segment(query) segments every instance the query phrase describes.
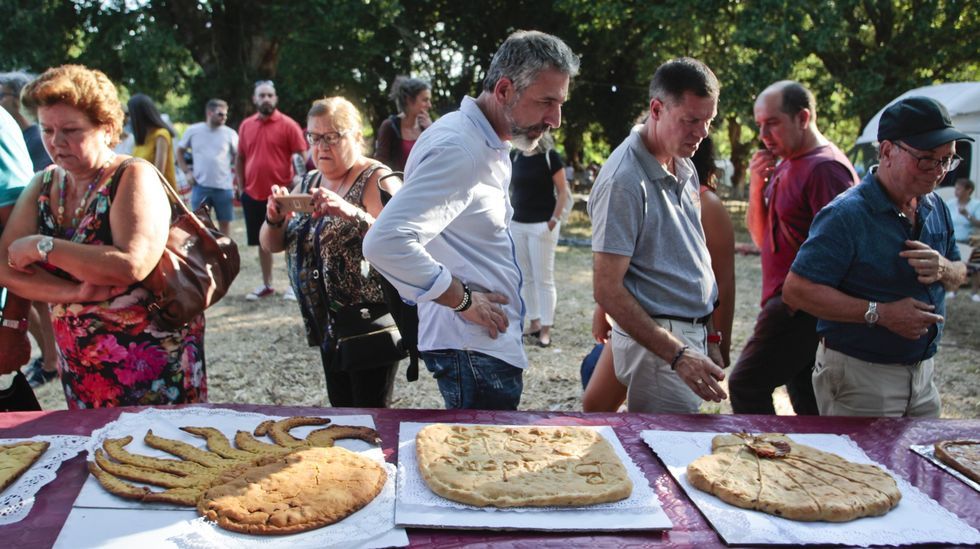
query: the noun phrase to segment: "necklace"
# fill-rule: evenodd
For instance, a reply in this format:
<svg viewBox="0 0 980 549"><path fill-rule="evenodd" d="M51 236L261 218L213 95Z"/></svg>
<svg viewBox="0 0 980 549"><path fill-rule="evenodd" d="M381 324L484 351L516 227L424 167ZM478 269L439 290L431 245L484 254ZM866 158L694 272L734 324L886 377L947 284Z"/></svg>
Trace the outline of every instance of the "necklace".
<svg viewBox="0 0 980 549"><path fill-rule="evenodd" d="M115 157L115 153L110 153L110 156L97 172L95 177L88 185L78 206L76 207L70 220L70 231L73 233L81 215L92 194L107 168L111 163ZM62 181L58 211L58 217L57 221L60 226L65 226L64 219L64 213L67 194L67 188L66 181ZM66 179L70 176L74 180L72 176L66 172Z"/></svg>

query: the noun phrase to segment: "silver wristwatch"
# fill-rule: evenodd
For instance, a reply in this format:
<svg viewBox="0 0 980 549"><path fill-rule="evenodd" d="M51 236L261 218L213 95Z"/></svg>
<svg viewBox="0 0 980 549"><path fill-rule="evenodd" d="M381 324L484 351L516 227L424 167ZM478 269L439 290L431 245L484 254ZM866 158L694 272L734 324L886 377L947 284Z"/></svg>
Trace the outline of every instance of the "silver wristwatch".
<svg viewBox="0 0 980 549"><path fill-rule="evenodd" d="M870 301L866 312L864 316L866 323L869 327L874 327L879 319L879 315L877 309L878 302Z"/></svg>
<svg viewBox="0 0 980 549"><path fill-rule="evenodd" d="M48 254L52 251L54 243L53 237L49 236L42 236L42 238L38 241L37 245L37 249L41 256L43 262L48 262Z"/></svg>

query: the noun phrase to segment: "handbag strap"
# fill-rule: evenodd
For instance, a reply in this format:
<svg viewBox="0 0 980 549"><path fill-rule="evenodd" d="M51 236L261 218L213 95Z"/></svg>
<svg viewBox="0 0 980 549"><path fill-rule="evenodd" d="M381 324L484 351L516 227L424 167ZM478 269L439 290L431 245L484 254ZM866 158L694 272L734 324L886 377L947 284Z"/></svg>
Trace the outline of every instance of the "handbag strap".
<svg viewBox="0 0 980 549"><path fill-rule="evenodd" d="M176 215L183 214L188 215L201 230L207 231L209 230L199 218L186 205L176 192L167 181L165 177L155 165L143 159L135 157L130 157L123 161L114 173L111 179L111 192L113 199L117 188L119 179L124 171L131 165L138 162L143 162L153 168L165 191L171 204L172 215L171 220L175 219Z"/></svg>
<svg viewBox="0 0 980 549"><path fill-rule="evenodd" d="M160 170L154 164L147 162L155 171L171 203L172 213L176 213L178 216L182 214L188 216L193 220L200 230L209 231L208 227L201 221L195 213L191 211L167 180ZM172 219L177 216L172 215Z"/></svg>
<svg viewBox="0 0 980 549"><path fill-rule="evenodd" d="M312 329L316 332L316 338L322 348L327 348L331 342L327 332L327 326L322 326L309 297L302 290L295 293L303 315L311 324ZM317 221L312 218L308 222L296 224L296 261L300 268L306 265L307 255L307 248L302 244L308 237L311 229L311 225ZM314 277L316 289L323 304L327 303L324 289L322 287L323 268L319 253L319 244L317 244L317 260L319 264L316 268L317 273ZM319 171L311 171L305 175L300 187L302 192L309 192L312 181L319 175ZM298 278L290 281L299 289L300 286Z"/></svg>
<svg viewBox="0 0 980 549"><path fill-rule="evenodd" d="M393 196L393 195L383 188L381 184L384 180L392 177L396 177L403 180L403 172L393 171L388 174L382 176L378 178L377 184L380 197L382 203L382 207L386 206Z"/></svg>

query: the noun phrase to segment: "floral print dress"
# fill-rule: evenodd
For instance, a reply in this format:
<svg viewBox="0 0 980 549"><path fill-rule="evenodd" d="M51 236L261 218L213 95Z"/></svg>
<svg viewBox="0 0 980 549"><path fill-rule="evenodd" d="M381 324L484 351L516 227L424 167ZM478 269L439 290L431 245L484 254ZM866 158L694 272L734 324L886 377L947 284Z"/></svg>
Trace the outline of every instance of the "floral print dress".
<svg viewBox="0 0 980 549"><path fill-rule="evenodd" d="M204 349L204 315L200 315L187 325L176 331L164 331L152 322L147 306L151 299L149 292L138 282L117 297L101 302L51 304L50 309L59 355L59 371L69 409L206 402L207 394ZM116 185L125 163L100 190L84 212L74 232L60 226L52 210L51 193L55 177L63 180L64 172L56 167L44 173L40 190L38 218L39 233L82 244L107 245L112 243L109 214ZM74 281L68 273L46 265L51 274Z"/></svg>

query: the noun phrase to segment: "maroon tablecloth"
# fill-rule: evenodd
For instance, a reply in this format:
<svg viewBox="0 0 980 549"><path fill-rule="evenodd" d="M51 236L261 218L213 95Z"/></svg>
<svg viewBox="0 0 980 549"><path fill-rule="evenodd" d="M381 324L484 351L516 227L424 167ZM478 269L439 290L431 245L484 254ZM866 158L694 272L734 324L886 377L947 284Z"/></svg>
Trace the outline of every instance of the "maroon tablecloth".
<svg viewBox="0 0 980 549"><path fill-rule="evenodd" d="M397 464L398 427L401 421L560 425L612 425L627 451L652 484L674 526L670 531L588 535L560 533L472 531L408 529L412 546L446 547L463 545L592 547L653 545L672 547L699 547L724 546L721 540L639 436L646 429L721 432L785 432L847 434L874 460L895 472L975 528L980 528L980 494L908 449L912 445L953 438L980 438L980 420L952 420L709 415L590 414L558 412L513 412L462 410L380 410L282 407L246 405L210 405L273 415L319 415L371 414L382 437L385 458ZM84 453L62 465L56 480L40 490L30 515L23 521L0 528L0 539L5 547L47 547L53 544L87 475ZM44 434L84 435L116 418L123 409L0 414L0 438L16 438Z"/></svg>

